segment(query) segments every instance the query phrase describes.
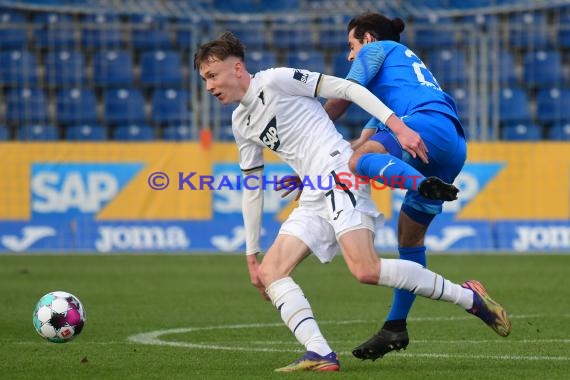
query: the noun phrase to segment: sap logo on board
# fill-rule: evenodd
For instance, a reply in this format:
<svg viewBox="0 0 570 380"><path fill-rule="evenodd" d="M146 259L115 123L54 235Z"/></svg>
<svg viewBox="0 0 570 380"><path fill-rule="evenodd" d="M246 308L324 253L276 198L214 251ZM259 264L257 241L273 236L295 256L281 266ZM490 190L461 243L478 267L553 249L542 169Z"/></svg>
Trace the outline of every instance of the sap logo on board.
<svg viewBox="0 0 570 380"><path fill-rule="evenodd" d="M519 226L514 229L516 235L512 243L513 249L517 251L540 250L554 250L558 249L562 250L566 250L570 248L570 226Z"/></svg>
<svg viewBox="0 0 570 380"><path fill-rule="evenodd" d="M64 215L87 214L95 214L102 210L108 203L118 195L124 186L143 168L144 164L134 163L33 163L31 173L31 185L32 213L36 215L56 214L60 216Z"/></svg>
<svg viewBox="0 0 570 380"><path fill-rule="evenodd" d="M181 250L190 247L190 240L183 228L176 226L104 226L98 228L99 237L95 242L95 247L97 251L104 252L109 252L114 250L118 250L122 251L127 250L133 251L144 250Z"/></svg>

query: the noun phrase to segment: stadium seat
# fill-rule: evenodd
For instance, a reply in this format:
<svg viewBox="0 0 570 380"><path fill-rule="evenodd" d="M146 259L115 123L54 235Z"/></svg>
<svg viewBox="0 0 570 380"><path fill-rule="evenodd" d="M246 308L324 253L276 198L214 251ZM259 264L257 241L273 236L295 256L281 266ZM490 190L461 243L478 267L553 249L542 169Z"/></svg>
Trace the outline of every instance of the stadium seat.
<svg viewBox="0 0 570 380"><path fill-rule="evenodd" d="M82 45L87 48L110 50L122 49L123 45L121 31L121 22L118 14L108 13L97 13L83 16L82 25Z"/></svg>
<svg viewBox="0 0 570 380"><path fill-rule="evenodd" d="M557 45L564 49L570 49L570 9L567 9L559 15L559 19L557 25L556 33L557 39Z"/></svg>
<svg viewBox="0 0 570 380"><path fill-rule="evenodd" d="M104 127L97 124L86 124L82 125L74 125L66 127L65 132L65 136L66 140L73 141L103 141L107 140L107 129Z"/></svg>
<svg viewBox="0 0 570 380"><path fill-rule="evenodd" d="M251 74L270 68L276 67L277 61L275 54L271 51L253 51L248 53L246 57L246 63L248 70Z"/></svg>
<svg viewBox="0 0 570 380"><path fill-rule="evenodd" d="M527 123L531 118L529 107L529 100L527 94L523 89L515 87L511 87L509 88L502 88L497 95L498 101L498 110L499 114L498 116L501 123L506 124L521 122ZM492 114L497 107L494 107L495 103L495 97L491 96L489 100L489 108Z"/></svg>
<svg viewBox="0 0 570 380"><path fill-rule="evenodd" d="M112 51L100 52L95 53L93 57L93 80L95 85L103 87L119 87L132 86L134 79L134 67L131 54L125 51Z"/></svg>
<svg viewBox="0 0 570 380"><path fill-rule="evenodd" d="M255 20L243 15L238 19L240 20L227 22L223 24L224 29L232 31L242 42L248 51L266 49L269 44L266 38L267 32L266 33L264 22L260 20Z"/></svg>
<svg viewBox="0 0 570 380"><path fill-rule="evenodd" d="M25 141L55 141L59 139L59 132L57 128L51 125L47 125L37 124L30 125L24 124L17 128L16 132L16 136L18 140Z"/></svg>
<svg viewBox="0 0 570 380"><path fill-rule="evenodd" d="M298 52L293 52L289 54L287 62L287 66L294 68L304 69L321 73L325 71L325 61L324 57L322 53L318 51L300 51Z"/></svg>
<svg viewBox="0 0 570 380"><path fill-rule="evenodd" d="M149 126L144 124L131 124L129 125L121 125L115 128L113 135L114 140L121 141L151 141L155 138L153 129Z"/></svg>
<svg viewBox="0 0 570 380"><path fill-rule="evenodd" d="M516 86L518 81L518 80L515 68L515 61L512 53L506 50L498 50L497 53L492 55L489 61L484 63L488 68L488 82L494 82L498 81L502 86Z"/></svg>
<svg viewBox="0 0 570 380"><path fill-rule="evenodd" d="M455 49L439 49L441 50L430 52L427 56L427 65L438 81L440 85L444 88L451 86L459 86L463 87L467 86L469 69L465 53L463 50Z"/></svg>
<svg viewBox="0 0 570 380"><path fill-rule="evenodd" d="M570 88L560 88L555 87L541 90L537 93L536 101L537 107L537 119L544 124L548 124L557 121L570 121Z"/></svg>
<svg viewBox="0 0 570 380"><path fill-rule="evenodd" d="M146 15L133 15L129 18L133 28L133 30L131 35L133 47L138 50L167 50L172 48L171 36L168 30L166 30L166 18L158 15L144 14Z"/></svg>
<svg viewBox="0 0 570 380"><path fill-rule="evenodd" d="M141 57L141 81L143 85L157 87L180 87L183 81L182 74L182 65L180 55L173 51L165 51L160 50L156 51L152 51L144 52Z"/></svg>
<svg viewBox="0 0 570 380"><path fill-rule="evenodd" d="M333 16L325 16L317 20L319 24L318 33L318 40L315 45L322 49L329 49L335 51L342 51L348 53L347 48L348 35L346 30L346 26L353 16L338 14Z"/></svg>
<svg viewBox="0 0 570 380"><path fill-rule="evenodd" d="M476 121L469 120L470 106L470 101L476 101L476 97L474 100L469 95L469 91L464 87L455 87L448 92L453 98L455 102L457 110L459 116L461 121L466 125L467 125ZM472 106L476 107L476 103Z"/></svg>
<svg viewBox="0 0 570 380"><path fill-rule="evenodd" d="M35 55L27 50L15 50L11 51L4 51L0 52L0 83L9 86L34 86L38 81L38 67Z"/></svg>
<svg viewBox="0 0 570 380"><path fill-rule="evenodd" d="M453 20L448 17L439 17L432 13L429 16L416 19L414 23L414 36L413 40L414 44L414 49L429 49L449 48L455 46L457 43L453 26Z"/></svg>
<svg viewBox="0 0 570 380"><path fill-rule="evenodd" d="M531 50L546 49L550 48L551 46L549 34L549 27L545 13L537 12L524 12L522 13L512 13L509 17L510 32L509 37L509 46L515 49Z"/></svg>
<svg viewBox="0 0 570 380"><path fill-rule="evenodd" d="M537 51L529 51L524 55L523 74L524 83L530 87L542 87L561 86L564 81L562 59L560 52L555 50L541 50Z"/></svg>
<svg viewBox="0 0 570 380"><path fill-rule="evenodd" d="M133 124L146 122L144 97L140 90L134 89L121 88L119 89L111 89L106 91L104 97L104 105L105 119L108 123L117 124Z"/></svg>
<svg viewBox="0 0 570 380"><path fill-rule="evenodd" d="M13 88L7 94L7 100L6 118L9 123L28 124L45 123L47 119L47 103L45 95L41 90L34 88Z"/></svg>
<svg viewBox="0 0 570 380"><path fill-rule="evenodd" d="M542 132L540 126L530 123L527 124L523 123L515 124L506 125L501 128L501 136L502 140L515 141L538 141L542 139Z"/></svg>
<svg viewBox="0 0 570 380"><path fill-rule="evenodd" d="M3 141L10 140L10 130L4 125L0 125L0 141Z"/></svg>
<svg viewBox="0 0 570 380"><path fill-rule="evenodd" d="M235 138L233 134L231 125L222 125L217 129L215 134L214 135L215 139L218 141L231 141L231 142L235 141Z"/></svg>
<svg viewBox="0 0 570 380"><path fill-rule="evenodd" d="M58 50L71 50L76 48L75 34L73 27L73 19L70 15L61 13L42 12L36 13L33 17L33 23L34 27L33 34L33 40L34 46L41 49Z"/></svg>
<svg viewBox="0 0 570 380"><path fill-rule="evenodd" d="M27 43L26 28L26 15L20 12L11 10L2 10L0 13L0 49L4 50L11 49L23 49ZM7 26L12 25L14 26Z"/></svg>
<svg viewBox="0 0 570 380"><path fill-rule="evenodd" d="M332 75L340 77L345 78L349 72L352 63L347 59L349 53L345 51L341 51L333 56L332 61Z"/></svg>
<svg viewBox="0 0 570 380"><path fill-rule="evenodd" d="M156 89L153 94L152 100L153 118L153 122L158 123L173 123L186 122L190 121L191 116L189 108L190 106L190 96L188 92L184 90L174 89Z"/></svg>
<svg viewBox="0 0 570 380"><path fill-rule="evenodd" d="M272 38L272 47L278 50L312 50L313 48L311 25L306 21L300 20L295 17L287 17L282 19L278 19L274 22L272 24L271 30L273 31Z"/></svg>
<svg viewBox="0 0 570 380"><path fill-rule="evenodd" d="M77 124L92 123L97 121L97 102L95 93L91 90L86 88L74 88L70 89L61 90L57 93L56 102L57 122L62 125Z"/></svg>
<svg viewBox="0 0 570 380"><path fill-rule="evenodd" d="M169 141L184 141L193 139L193 133L192 128L188 125L170 125L164 128L163 135L163 139Z"/></svg>
<svg viewBox="0 0 570 380"><path fill-rule="evenodd" d="M236 107L235 104L224 105L217 103L212 103L212 113L215 117L219 117L219 125L231 125L232 121L232 114Z"/></svg>
<svg viewBox="0 0 570 380"><path fill-rule="evenodd" d="M46 78L47 85L61 87L79 87L84 84L86 77L84 59L82 53L75 51L60 50L58 51L48 51L45 64Z"/></svg>
<svg viewBox="0 0 570 380"><path fill-rule="evenodd" d="M563 123L565 124L559 123L561 124L556 124L547 129L547 136L549 140L564 141L570 141L570 123Z"/></svg>

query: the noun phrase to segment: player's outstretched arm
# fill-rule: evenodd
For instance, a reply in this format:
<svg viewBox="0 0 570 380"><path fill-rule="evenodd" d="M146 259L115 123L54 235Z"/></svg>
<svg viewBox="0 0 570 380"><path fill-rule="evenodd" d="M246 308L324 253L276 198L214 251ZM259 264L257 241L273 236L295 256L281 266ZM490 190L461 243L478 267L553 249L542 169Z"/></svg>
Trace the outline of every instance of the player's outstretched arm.
<svg viewBox="0 0 570 380"><path fill-rule="evenodd" d="M427 164L427 149L420 135L405 125L403 121L394 114L394 112L366 88L356 83L340 78L323 74L317 89L317 94L325 98L338 98L354 102L366 111L386 125L395 133L401 144L403 149L410 153L414 158L418 157Z"/></svg>

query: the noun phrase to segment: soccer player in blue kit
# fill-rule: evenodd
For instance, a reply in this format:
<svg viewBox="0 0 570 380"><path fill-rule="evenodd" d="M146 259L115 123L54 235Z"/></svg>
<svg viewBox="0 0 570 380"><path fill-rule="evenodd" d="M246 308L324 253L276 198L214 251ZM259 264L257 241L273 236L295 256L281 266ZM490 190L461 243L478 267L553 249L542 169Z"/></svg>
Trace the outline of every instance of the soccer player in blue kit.
<svg viewBox="0 0 570 380"><path fill-rule="evenodd" d="M416 155L405 136L400 136L376 119L371 119L365 126L360 137L351 144L355 152L349 162L350 170L357 174L375 178L380 172L387 178L398 175L410 178L418 172L425 176L435 176L448 183L452 183L461 170L466 159L466 138L456 110L454 100L442 90L434 76L412 50L398 42L406 24L399 18L390 19L380 14L366 12L352 19L347 26L349 51L348 60L353 62L346 79L364 86L395 112L410 128L418 133L426 145L427 156ZM412 189L407 191L398 219L398 248L401 259L409 260L426 266L426 250L424 241L428 227L435 216L442 212L443 201L424 198L419 192ZM413 293L395 288L391 309L383 326L374 336L353 350L353 355L358 358L375 360L394 350L404 349L410 344L405 321L416 297ZM333 121L338 119L352 103L342 99L329 99L324 107ZM455 194L449 194L449 200L454 199Z"/></svg>

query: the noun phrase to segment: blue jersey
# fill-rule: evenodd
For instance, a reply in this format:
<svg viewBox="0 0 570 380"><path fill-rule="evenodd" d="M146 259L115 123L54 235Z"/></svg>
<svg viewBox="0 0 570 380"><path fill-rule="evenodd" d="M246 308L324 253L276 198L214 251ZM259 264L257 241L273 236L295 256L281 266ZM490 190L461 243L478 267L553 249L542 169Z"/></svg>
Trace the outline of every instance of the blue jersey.
<svg viewBox="0 0 570 380"><path fill-rule="evenodd" d="M458 130L463 133L454 101L450 96L441 89L436 79L423 63L408 47L393 41L378 41L364 45L355 58L346 79L359 83L367 88L390 108L400 117L408 116L418 111L426 110L439 112L447 115L452 118ZM371 126L370 122L367 126Z"/></svg>

